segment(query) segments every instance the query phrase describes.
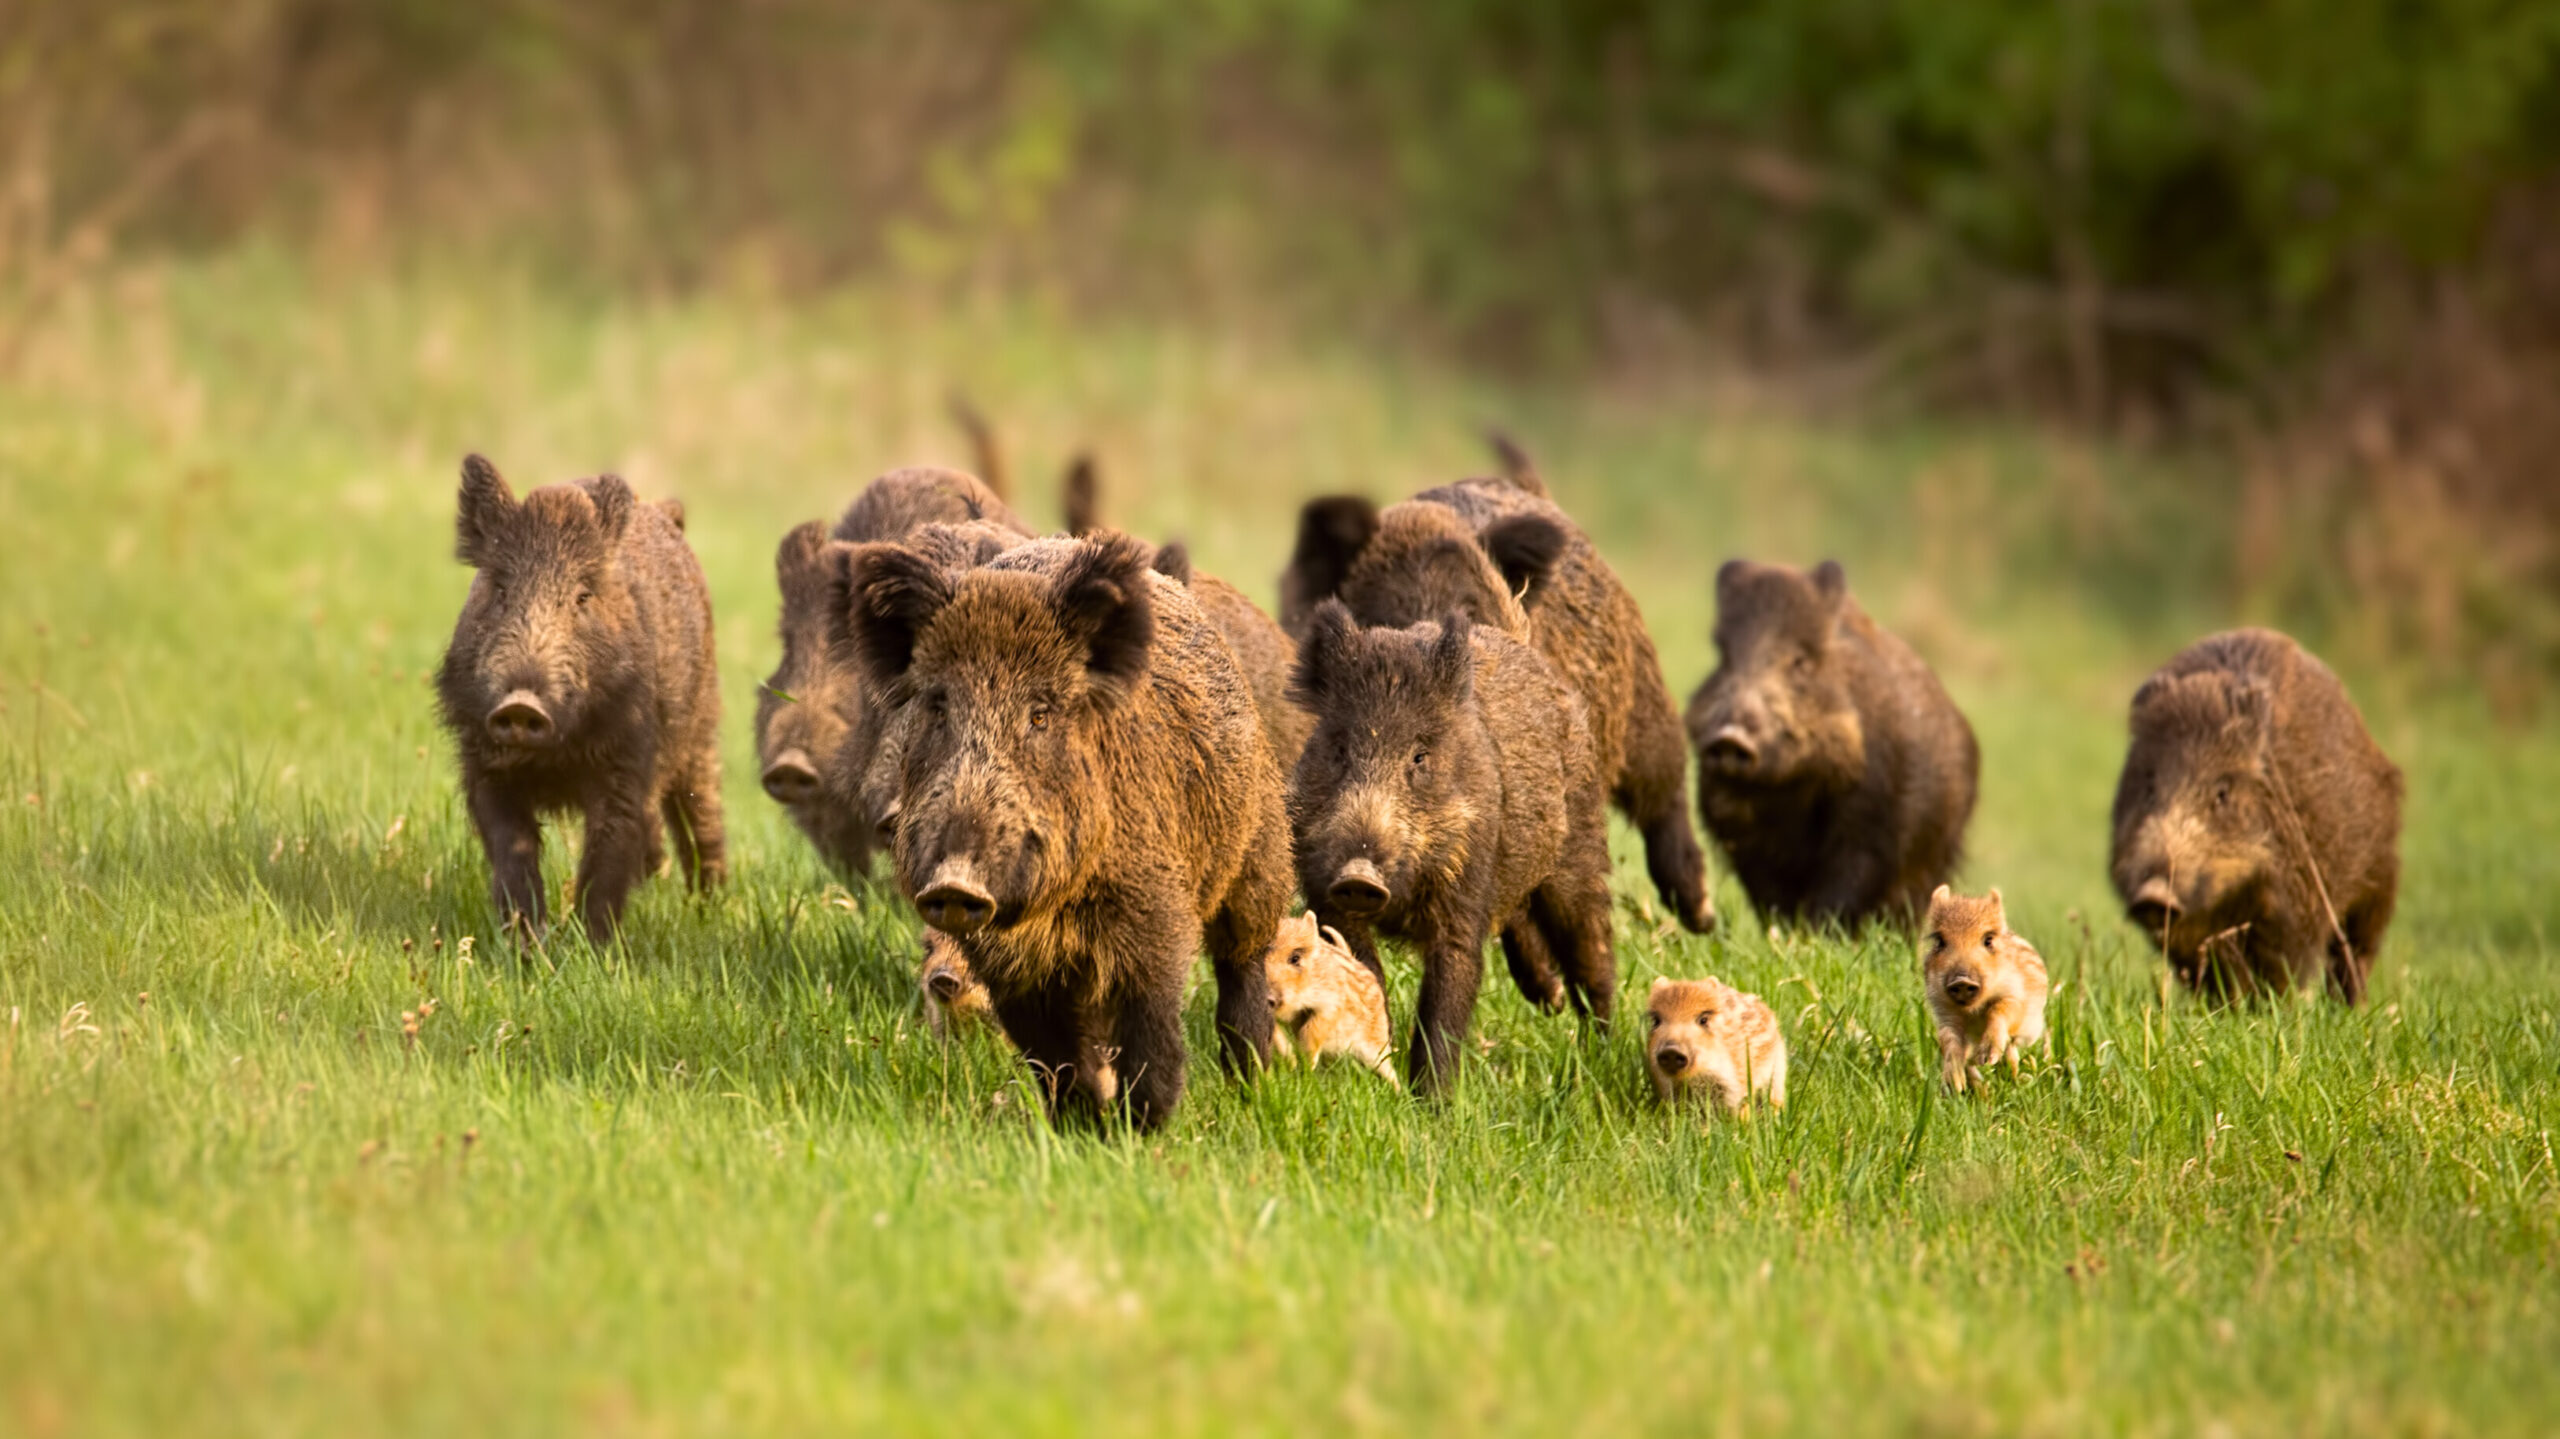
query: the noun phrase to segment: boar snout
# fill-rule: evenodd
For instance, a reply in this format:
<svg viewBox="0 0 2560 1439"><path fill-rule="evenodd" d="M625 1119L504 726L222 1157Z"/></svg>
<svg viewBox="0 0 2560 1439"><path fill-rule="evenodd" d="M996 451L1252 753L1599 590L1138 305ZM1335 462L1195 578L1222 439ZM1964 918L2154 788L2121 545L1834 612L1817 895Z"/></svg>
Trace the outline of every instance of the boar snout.
<svg viewBox="0 0 2560 1439"><path fill-rule="evenodd" d="M1980 994L1982 986L1977 980L1969 976L1957 975L1945 981L1944 990L1949 1000L1960 1007L1969 1007Z"/></svg>
<svg viewBox="0 0 2560 1439"><path fill-rule="evenodd" d="M1709 735L1703 747L1703 758L1707 763L1728 771L1748 770L1758 761L1760 750L1757 741L1739 724L1727 723Z"/></svg>
<svg viewBox="0 0 2560 1439"><path fill-rule="evenodd" d="M2153 876L2137 888L2128 905L2128 915L2136 925L2148 933L2157 934L2168 928L2182 913L2184 908L2174 890L2164 877Z"/></svg>
<svg viewBox="0 0 2560 1439"><path fill-rule="evenodd" d="M1379 868L1367 858L1355 858L1344 864L1328 887L1327 896L1332 905L1346 913L1358 917L1374 916L1384 910L1390 898L1390 891Z"/></svg>
<svg viewBox="0 0 2560 1439"><path fill-rule="evenodd" d="M774 800L786 805L802 804L816 798L819 787L819 777L807 754L796 747L782 753L763 771L762 786Z"/></svg>
<svg viewBox="0 0 2560 1439"><path fill-rule="evenodd" d="M962 992L963 986L959 976L947 968L934 971L927 980L927 988L935 998L947 1004L957 999Z"/></svg>
<svg viewBox="0 0 2560 1439"><path fill-rule="evenodd" d="M978 880L973 866L965 860L954 859L943 864L914 900L925 924L953 935L964 935L984 928L994 916L994 898Z"/></svg>
<svg viewBox="0 0 2560 1439"><path fill-rule="evenodd" d="M501 745L535 747L549 744L557 734L556 725L548 708L537 695L528 690L520 689L508 693L489 713L484 722L489 735Z"/></svg>
<svg viewBox="0 0 2560 1439"><path fill-rule="evenodd" d="M1677 1075L1685 1071L1689 1064L1689 1059L1685 1052L1676 1048L1666 1048L1656 1052L1654 1058L1658 1067L1667 1075Z"/></svg>

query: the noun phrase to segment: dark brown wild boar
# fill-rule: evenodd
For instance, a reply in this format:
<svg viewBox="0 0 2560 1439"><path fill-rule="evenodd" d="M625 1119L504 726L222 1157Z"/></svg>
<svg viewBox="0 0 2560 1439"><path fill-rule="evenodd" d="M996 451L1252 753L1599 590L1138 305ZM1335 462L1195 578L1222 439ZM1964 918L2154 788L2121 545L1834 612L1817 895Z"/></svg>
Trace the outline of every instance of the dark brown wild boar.
<svg viewBox="0 0 2560 1439"><path fill-rule="evenodd" d="M1526 481L1476 479L1436 488L1379 512L1355 497L1311 501L1304 509L1295 550L1281 582L1283 629L1302 639L1315 605L1327 597L1339 598L1363 625L1406 626L1456 611L1534 646L1584 704L1599 773L1609 797L1643 834L1650 876L1663 901L1686 928L1705 934L1715 923L1704 858L1684 803L1687 747L1656 653L1635 602L1583 533L1559 508L1530 488L1536 472Z"/></svg>
<svg viewBox="0 0 2560 1439"><path fill-rule="evenodd" d="M443 721L456 738L467 805L491 864L494 902L508 923L539 930L547 911L540 873L540 814L573 810L582 813L586 835L574 892L582 920L597 943L611 938L630 888L663 861L665 836L672 835L680 867L698 891L725 874L717 744L719 710L710 603L699 568L681 533L680 509L637 503L624 481L611 475L535 489L519 502L490 462L475 454L464 461L458 506L457 556L477 571L437 681Z"/></svg>
<svg viewBox="0 0 2560 1439"><path fill-rule="evenodd" d="M812 521L787 533L776 555L776 573L782 601L779 623L782 659L759 690L756 729L763 788L786 809L830 866L849 877L868 873L874 848L874 818L858 802L858 789L847 785L867 767L855 750L868 746L859 676L833 661L828 644L831 573L824 552L830 536ZM926 525L951 525L970 538L1002 534L1016 543L1029 538L1021 523L990 488L965 473L932 467L893 471L872 481L842 515L831 533L836 543L902 540Z"/></svg>
<svg viewBox="0 0 2560 1439"><path fill-rule="evenodd" d="M1980 756L1973 732L1926 663L1901 640L1875 624L1849 595L1841 566L1828 560L1810 572L1733 560L1716 577L1718 667L1690 699L1685 724L1700 756L1700 812L1756 907L1768 918L1857 927L1877 918L1907 925L1925 910L1930 893L1953 874L1976 795Z"/></svg>
<svg viewBox="0 0 2560 1439"><path fill-rule="evenodd" d="M2396 904L2402 775L2377 746L2337 676L2287 636L2250 628L2208 637L2175 656L2140 687L2131 705L2131 744L2113 807L2112 878L2133 922L2158 943L2181 980L2219 997L2285 990L2321 982L2350 1004L2359 1002Z"/></svg>
<svg viewBox="0 0 2560 1439"><path fill-rule="evenodd" d="M1569 984L1575 1004L1605 1024L1615 995L1604 804L1581 703L1536 651L1455 611L1436 624L1360 630L1342 603L1327 600L1311 616L1293 692L1318 718L1292 784L1291 809L1300 881L1319 920L1341 931L1361 960L1382 976L1375 939L1379 931L1408 938L1422 950L1424 973L1409 1064L1416 1087L1430 1091L1446 1081L1458 1060L1480 986L1484 946L1497 924L1533 929ZM1536 1003L1545 993L1516 968L1514 977Z"/></svg>
<svg viewBox="0 0 2560 1439"><path fill-rule="evenodd" d="M1053 1111L1126 1099L1140 1126L1161 1124L1185 1086L1182 992L1205 935L1218 987L1218 1029L1228 1064L1248 1072L1268 1058L1271 1029L1262 960L1289 896L1288 831L1280 777L1233 652L1180 584L1148 569L1149 549L1124 535L1035 541L971 570L950 571L909 547L870 544L840 552L838 643L885 705L884 755L895 755L897 817L892 847L900 882L927 924L952 936L992 998L1002 1025L1049 1087Z"/></svg>

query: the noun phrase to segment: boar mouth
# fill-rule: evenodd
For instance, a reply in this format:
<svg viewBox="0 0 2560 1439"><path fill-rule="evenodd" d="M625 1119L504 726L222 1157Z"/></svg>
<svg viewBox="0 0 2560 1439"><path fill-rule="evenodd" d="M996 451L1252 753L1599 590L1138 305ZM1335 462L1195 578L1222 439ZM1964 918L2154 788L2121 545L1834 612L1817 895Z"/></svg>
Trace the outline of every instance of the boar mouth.
<svg viewBox="0 0 2560 1439"><path fill-rule="evenodd" d="M995 919L996 905L993 897L977 877L974 866L964 859L947 860L915 897L916 906L926 925L955 936L969 934L987 927Z"/></svg>
<svg viewBox="0 0 2560 1439"><path fill-rule="evenodd" d="M2127 913L2132 922L2147 934L2158 936L2168 931L2184 913L2184 906L2165 878L2154 876L2139 886L2129 902Z"/></svg>
<svg viewBox="0 0 2560 1439"><path fill-rule="evenodd" d="M1712 733L1702 746L1702 761L1727 774L1746 774L1757 766L1760 756L1760 747L1755 739L1738 725L1726 724Z"/></svg>
<svg viewBox="0 0 2560 1439"><path fill-rule="evenodd" d="M796 807L813 801L819 794L819 776L805 751L795 748L786 751L765 768L761 777L763 786L770 797L786 806Z"/></svg>
<svg viewBox="0 0 2560 1439"><path fill-rule="evenodd" d="M490 738L502 747L513 749L546 749L557 739L558 728L548 706L531 690L517 689L504 696L485 718L485 729Z"/></svg>
<svg viewBox="0 0 2560 1439"><path fill-rule="evenodd" d="M1353 859L1344 864L1328 887L1327 897L1332 906L1353 917L1371 918L1385 911L1391 897L1385 878L1374 862L1364 857Z"/></svg>

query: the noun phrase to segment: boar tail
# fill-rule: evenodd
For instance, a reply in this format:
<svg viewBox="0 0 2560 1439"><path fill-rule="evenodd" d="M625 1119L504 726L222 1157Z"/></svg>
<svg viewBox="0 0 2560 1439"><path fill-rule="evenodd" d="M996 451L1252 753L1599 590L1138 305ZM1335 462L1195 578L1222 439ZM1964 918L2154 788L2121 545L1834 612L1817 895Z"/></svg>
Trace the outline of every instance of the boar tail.
<svg viewBox="0 0 2560 1439"><path fill-rule="evenodd" d="M1011 489L1004 457L991 423L964 393L954 392L946 404L951 418L966 436L972 451L972 465L979 478L1000 498L1011 502Z"/></svg>
<svg viewBox="0 0 2560 1439"><path fill-rule="evenodd" d="M1496 458L1503 478L1515 487L1533 496L1546 497L1549 491L1533 459L1512 435L1497 426L1486 430L1486 439Z"/></svg>

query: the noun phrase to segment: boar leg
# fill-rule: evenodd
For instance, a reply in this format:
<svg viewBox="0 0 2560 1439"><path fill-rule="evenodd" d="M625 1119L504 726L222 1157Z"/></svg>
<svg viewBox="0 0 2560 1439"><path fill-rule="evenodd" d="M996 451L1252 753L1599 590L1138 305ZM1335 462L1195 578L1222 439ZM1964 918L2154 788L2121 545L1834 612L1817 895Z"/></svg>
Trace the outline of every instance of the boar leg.
<svg viewBox="0 0 2560 1439"><path fill-rule="evenodd" d="M645 875L651 817L646 807L631 802L631 797L618 794L589 803L585 819L584 851L575 885L581 918L593 943L601 945L611 941L630 890Z"/></svg>
<svg viewBox="0 0 2560 1439"><path fill-rule="evenodd" d="M661 809L667 830L673 841L679 869L692 889L699 892L720 884L725 878L725 835L717 791L716 771L707 784L698 764L675 778L661 798Z"/></svg>
<svg viewBox="0 0 2560 1439"><path fill-rule="evenodd" d="M1245 865L1207 926L1206 935L1217 991L1216 1011L1222 1063L1231 1075L1251 1076L1269 1061L1272 1033L1266 957L1282 922L1295 881L1286 824L1276 808L1262 835L1248 848Z"/></svg>
<svg viewBox="0 0 2560 1439"><path fill-rule="evenodd" d="M994 1005L999 1024L1021 1054L1041 1094L1046 1112L1052 1124L1060 1123L1080 1090L1074 1080L1079 1046L1073 1007L1049 992L1034 992L998 998Z"/></svg>
<svg viewBox="0 0 2560 1439"><path fill-rule="evenodd" d="M1684 927L1698 935L1713 932L1717 921L1706 879L1706 859L1688 815L1686 782L1689 752L1684 726L1660 677L1659 663L1647 643L1638 673L1629 721L1627 754L1611 798L1642 834L1650 877L1662 900Z"/></svg>
<svg viewBox="0 0 2560 1439"><path fill-rule="evenodd" d="M1440 1091L1455 1074L1481 985L1486 924L1480 917L1474 923L1438 926L1419 936L1424 952L1424 975L1417 1003L1417 1014L1409 1069L1415 1090L1426 1095Z"/></svg>
<svg viewBox="0 0 2560 1439"><path fill-rule="evenodd" d="M1575 1012L1589 1017L1604 1032L1613 1017L1616 982L1607 883L1586 878L1580 882L1554 882L1532 894L1529 913L1560 957Z"/></svg>
<svg viewBox="0 0 2560 1439"><path fill-rule="evenodd" d="M1141 1133L1158 1129L1175 1110L1185 1089L1187 1056L1183 1039L1181 1009L1182 983L1178 977L1169 983L1140 983L1134 991L1120 995L1114 1035L1118 1049L1115 1064L1120 1094L1125 1098L1132 1123ZM1268 1044L1269 1023L1266 1003L1264 1039Z"/></svg>
<svg viewBox="0 0 2560 1439"><path fill-rule="evenodd" d="M1539 1010L1550 1012L1563 1008L1566 1002L1565 987L1544 931L1525 913L1503 926L1499 937L1511 976L1523 997Z"/></svg>
<svg viewBox="0 0 2560 1439"><path fill-rule="evenodd" d="M1951 1028L1940 1028L1937 1032L1937 1039L1941 1054L1943 1079L1950 1089L1960 1093L1967 1089L1970 1064L1970 1046L1958 1030Z"/></svg>
<svg viewBox="0 0 2560 1439"><path fill-rule="evenodd" d="M492 899L502 924L530 933L539 932L546 920L547 904L540 877L541 835L538 820L531 807L514 795L484 782L470 786L469 809L492 869Z"/></svg>

